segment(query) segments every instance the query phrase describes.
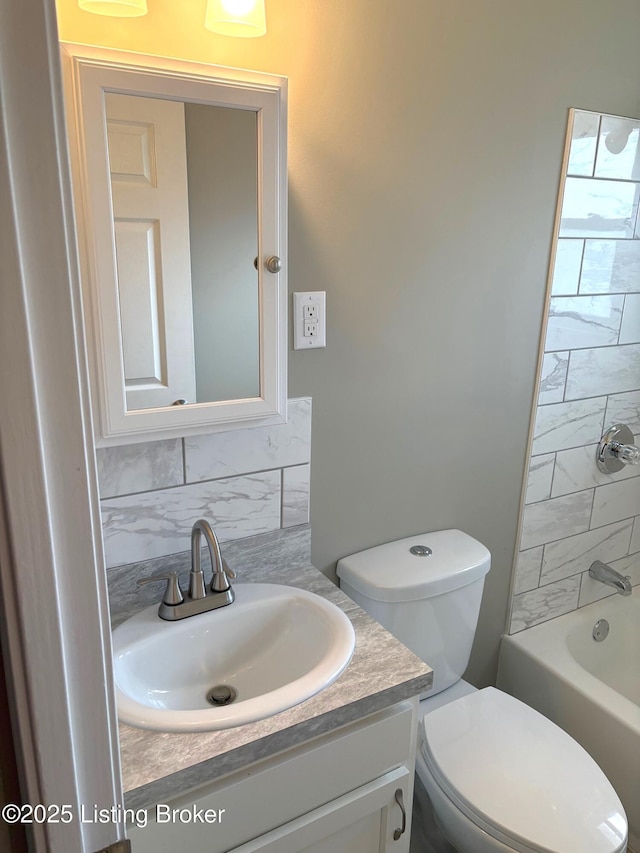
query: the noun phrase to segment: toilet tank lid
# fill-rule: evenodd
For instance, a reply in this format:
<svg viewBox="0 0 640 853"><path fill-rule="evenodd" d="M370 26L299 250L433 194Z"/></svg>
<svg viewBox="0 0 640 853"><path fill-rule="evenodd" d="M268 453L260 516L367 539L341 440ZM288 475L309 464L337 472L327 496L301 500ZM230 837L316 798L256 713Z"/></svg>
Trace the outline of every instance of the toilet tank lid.
<svg viewBox="0 0 640 853"><path fill-rule="evenodd" d="M343 558L337 564L337 575L357 591L373 600L384 602L394 602L416 600L433 597L465 586L483 577L490 569L490 553L484 545L460 530L451 529L422 534L387 543ZM427 548L431 552L422 556L414 552Z"/></svg>

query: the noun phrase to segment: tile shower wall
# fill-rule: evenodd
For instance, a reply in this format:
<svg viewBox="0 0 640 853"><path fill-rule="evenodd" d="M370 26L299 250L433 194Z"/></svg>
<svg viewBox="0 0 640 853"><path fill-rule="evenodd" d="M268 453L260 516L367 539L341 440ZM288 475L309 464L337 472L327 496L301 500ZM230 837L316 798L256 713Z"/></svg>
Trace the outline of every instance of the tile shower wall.
<svg viewBox="0 0 640 853"><path fill-rule="evenodd" d="M289 419L286 425L245 429L194 437L99 449L97 453L105 554L107 568L156 558L188 550L192 523L202 515L211 521L221 542L249 537L308 522L309 508L311 416L311 398L289 400Z"/></svg>
<svg viewBox="0 0 640 853"><path fill-rule="evenodd" d="M640 466L628 466L616 475L601 474L595 464L596 446L605 427L623 421L640 437L640 225L638 217L640 194L640 122L574 110L570 120L570 148L558 234L531 455L516 564L509 633L514 633L610 595L613 590L588 578L589 565L597 558L611 565L638 585L640 580Z"/></svg>

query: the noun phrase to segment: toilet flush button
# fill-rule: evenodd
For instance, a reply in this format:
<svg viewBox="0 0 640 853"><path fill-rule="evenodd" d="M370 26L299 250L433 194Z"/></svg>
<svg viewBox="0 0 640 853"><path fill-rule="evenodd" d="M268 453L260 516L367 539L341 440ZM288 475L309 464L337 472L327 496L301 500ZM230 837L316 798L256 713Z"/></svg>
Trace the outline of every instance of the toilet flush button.
<svg viewBox="0 0 640 853"><path fill-rule="evenodd" d="M433 554L432 549L427 546L423 545L413 545L409 550L411 554L418 556L429 556Z"/></svg>

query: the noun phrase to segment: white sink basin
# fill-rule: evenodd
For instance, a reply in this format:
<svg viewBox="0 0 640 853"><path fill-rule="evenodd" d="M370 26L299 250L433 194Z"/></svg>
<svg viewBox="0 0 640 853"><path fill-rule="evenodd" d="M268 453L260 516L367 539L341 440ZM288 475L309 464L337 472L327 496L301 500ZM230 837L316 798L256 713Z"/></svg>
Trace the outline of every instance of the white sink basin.
<svg viewBox="0 0 640 853"><path fill-rule="evenodd" d="M294 706L317 693L337 679L351 658L355 644L354 630L347 616L334 604L312 593L292 587L270 584L234 584L235 601L228 606L174 622L159 619L156 606L145 609L115 629L113 633L115 678L118 715L123 722L146 729L179 732L223 729L259 720ZM238 692L231 704L213 706L207 698L208 691L222 684Z"/></svg>

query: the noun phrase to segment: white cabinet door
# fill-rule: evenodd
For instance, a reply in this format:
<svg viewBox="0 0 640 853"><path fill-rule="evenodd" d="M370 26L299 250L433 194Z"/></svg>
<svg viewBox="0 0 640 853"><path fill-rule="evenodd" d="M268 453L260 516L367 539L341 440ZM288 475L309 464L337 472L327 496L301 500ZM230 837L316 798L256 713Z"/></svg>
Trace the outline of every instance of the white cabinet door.
<svg viewBox="0 0 640 853"><path fill-rule="evenodd" d="M193 403L196 399L186 146L184 106L182 102L106 93L105 99L117 269L117 282L127 411L168 406L180 398Z"/></svg>
<svg viewBox="0 0 640 853"><path fill-rule="evenodd" d="M411 805L413 782L413 774L403 766L279 828L235 849L233 853L314 853L404 853L409 849L410 824L407 804Z"/></svg>

